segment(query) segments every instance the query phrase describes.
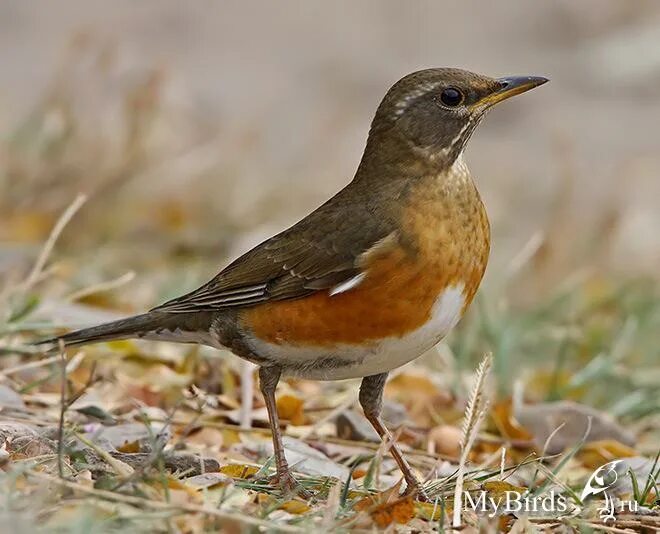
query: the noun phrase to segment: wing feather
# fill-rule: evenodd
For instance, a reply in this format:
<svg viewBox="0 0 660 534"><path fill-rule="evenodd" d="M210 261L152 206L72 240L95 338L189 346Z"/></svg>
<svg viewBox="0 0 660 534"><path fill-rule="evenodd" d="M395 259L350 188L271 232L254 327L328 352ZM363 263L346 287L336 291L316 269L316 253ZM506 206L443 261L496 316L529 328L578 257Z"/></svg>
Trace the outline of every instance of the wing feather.
<svg viewBox="0 0 660 534"><path fill-rule="evenodd" d="M207 311L250 306L266 301L299 298L317 291L330 289L359 275L361 259L374 248L378 248L397 231L391 216L376 218L373 213L379 213L370 204L374 197L369 194L348 194L350 185L329 201L292 227L262 243L234 261L209 282L192 292L158 306L153 310L176 313L185 313L193 311Z"/></svg>

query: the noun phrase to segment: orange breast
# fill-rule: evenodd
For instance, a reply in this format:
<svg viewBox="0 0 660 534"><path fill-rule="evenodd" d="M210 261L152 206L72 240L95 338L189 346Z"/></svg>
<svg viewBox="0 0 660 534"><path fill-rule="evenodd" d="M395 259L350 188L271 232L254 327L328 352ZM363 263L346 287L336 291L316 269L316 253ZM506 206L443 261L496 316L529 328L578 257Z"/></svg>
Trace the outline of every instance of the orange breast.
<svg viewBox="0 0 660 534"><path fill-rule="evenodd" d="M419 186L408 200L401 222L401 229L389 245L380 247L363 257L362 267L366 277L358 286L331 297L328 291L320 291L302 299L270 302L243 311L240 318L242 325L258 338L269 343L308 346L331 347L340 344L360 344L389 337L401 337L423 326L429 319L434 303L446 287L464 284L465 309L472 299L484 273L488 255L489 241L488 221L477 193L470 181L471 188L454 204L443 201L445 195L433 181L426 187Z"/></svg>

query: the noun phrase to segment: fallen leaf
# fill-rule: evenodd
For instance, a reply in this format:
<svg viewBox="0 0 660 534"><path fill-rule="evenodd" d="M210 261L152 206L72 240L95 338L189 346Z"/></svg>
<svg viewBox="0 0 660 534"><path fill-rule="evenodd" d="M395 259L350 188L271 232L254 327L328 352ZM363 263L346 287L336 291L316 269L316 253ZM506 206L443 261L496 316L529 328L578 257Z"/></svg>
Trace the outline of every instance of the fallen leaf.
<svg viewBox="0 0 660 534"><path fill-rule="evenodd" d="M514 492L522 494L526 491L526 488L514 485L504 481L493 480L482 483L482 487L495 502L499 502L506 499L508 492Z"/></svg>
<svg viewBox="0 0 660 534"><path fill-rule="evenodd" d="M128 442L118 447L117 446L117 451L125 453L137 453L141 451L139 442L138 441L134 441L132 442Z"/></svg>
<svg viewBox="0 0 660 534"><path fill-rule="evenodd" d="M96 426L86 432L86 436L105 450L114 450L132 453L139 452L159 436L164 433L168 433L162 424L154 424L154 426L148 427L141 423L129 423L112 426Z"/></svg>
<svg viewBox="0 0 660 534"><path fill-rule="evenodd" d="M380 442L381 440L379 436L372 426L366 419L362 413L352 409L348 409L339 414L335 420L336 432L337 436L342 439L358 441L363 441ZM400 403L386 399L383 403L381 416L388 428L397 428L408 420L406 408Z"/></svg>
<svg viewBox="0 0 660 534"><path fill-rule="evenodd" d="M355 480L359 479L365 476L367 472L365 469L355 469L352 474L352 479Z"/></svg>
<svg viewBox="0 0 660 534"><path fill-rule="evenodd" d="M311 509L309 505L302 501L298 500L289 500L280 505L279 509L283 510L289 513L296 515L301 515L310 511Z"/></svg>
<svg viewBox="0 0 660 534"><path fill-rule="evenodd" d="M606 414L588 406L570 401L560 401L551 403L529 404L520 406L515 416L532 434L537 447L542 450L550 435L554 435L547 445L547 454L557 454L574 445L584 438L591 418L591 428L586 441L595 441L612 439L629 446L633 445L635 441L634 436L615 422Z"/></svg>
<svg viewBox="0 0 660 534"><path fill-rule="evenodd" d="M301 399L292 395L282 395L277 400L277 410L280 418L288 421L293 425L299 426L305 424L305 416L303 406L305 402Z"/></svg>
<svg viewBox="0 0 660 534"><path fill-rule="evenodd" d="M202 428L186 437L186 442L190 444L200 445L206 447L220 448L224 442L224 438L223 431L209 427L202 427Z"/></svg>
<svg viewBox="0 0 660 534"><path fill-rule="evenodd" d="M531 440L532 436L529 431L524 428L514 416L511 399L506 399L495 404L492 409L490 414L492 420L500 434L504 437L517 440Z"/></svg>
<svg viewBox="0 0 660 534"><path fill-rule="evenodd" d="M385 392L388 397L400 403L406 408L408 416L417 426L430 427L437 421L436 416L439 411L449 407L453 408L454 403L451 394L438 388L434 382L426 375L407 372L398 375L387 383ZM461 415L457 412L457 418Z"/></svg>
<svg viewBox="0 0 660 534"><path fill-rule="evenodd" d="M173 490L177 490L186 494L194 500L199 500L199 495L197 489L193 488L188 485L183 481L172 476L168 476L167 481L168 489Z"/></svg>
<svg viewBox="0 0 660 534"><path fill-rule="evenodd" d="M373 494L368 494L354 504L352 509L359 511L367 510L388 502L392 502L398 498L399 491L403 481L401 480L391 487L381 492Z"/></svg>
<svg viewBox="0 0 660 534"><path fill-rule="evenodd" d="M316 476L324 476L334 478L343 481L347 479L350 472L347 467L334 461L318 450L305 443L290 436L283 436L284 452L290 466L295 466L295 471L305 474ZM258 455L273 455L273 449L272 440L268 440L260 443L245 443L245 449L252 450Z"/></svg>
<svg viewBox="0 0 660 534"><path fill-rule="evenodd" d="M219 471L221 473L235 479L246 479L255 474L259 471L259 468L255 466L246 464L227 464L229 465L222 466Z"/></svg>
<svg viewBox="0 0 660 534"><path fill-rule="evenodd" d="M224 486L231 483L231 478L225 473L214 472L212 473L206 473L187 478L183 480L185 484L197 490L214 488L220 486Z"/></svg>
<svg viewBox="0 0 660 534"><path fill-rule="evenodd" d="M588 442L582 447L577 456L580 461L588 468L594 469L608 462L621 458L628 458L636 456L636 450L615 440L608 439L598 441Z"/></svg>
<svg viewBox="0 0 660 534"><path fill-rule="evenodd" d="M384 528L393 523L402 524L406 524L415 517L415 504L412 496L408 496L400 499L377 506L369 512L371 517L379 528Z"/></svg>
<svg viewBox="0 0 660 534"><path fill-rule="evenodd" d="M443 508L441 502L436 503L422 502L416 502L415 505L416 511L416 515L428 521L438 521L443 515ZM445 504L444 516L449 517L450 512L448 511L446 503Z"/></svg>

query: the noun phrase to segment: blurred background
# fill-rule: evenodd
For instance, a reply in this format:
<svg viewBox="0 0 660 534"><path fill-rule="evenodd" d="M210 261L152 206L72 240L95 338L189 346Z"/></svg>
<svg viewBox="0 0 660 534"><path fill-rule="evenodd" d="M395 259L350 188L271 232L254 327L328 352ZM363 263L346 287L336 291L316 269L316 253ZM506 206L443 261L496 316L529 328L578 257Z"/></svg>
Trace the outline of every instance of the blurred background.
<svg viewBox="0 0 660 534"><path fill-rule="evenodd" d="M493 227L492 255L484 283L467 316L445 342L394 375L386 387L386 403L418 471L437 477L456 473L463 416L479 360L492 350L494 396L470 457L477 466L520 466L536 453L571 451L548 465L579 494L592 470L613 459L627 457L642 486L651 479L660 438L660 276L660 3L655 0L454 1L426 0L255 1L1 0L0 5L0 465L0 493L23 487L13 481L32 457L86 485L93 483L89 466L64 450L53 464L54 443L84 427L89 439L112 429L123 462L152 449L124 436L155 437L148 423L173 425L158 450L205 454L231 477L238 462L255 473L269 456L265 410L250 368L225 351L171 344L116 342L70 351L68 363L29 347L35 338L145 310L206 281L240 253L298 220L350 181L361 156L372 116L386 90L406 73L427 67L454 66L493 76L542 75L552 82L495 108L478 129L465 154L487 207ZM324 462L318 473L348 480L348 466L361 468L357 487L369 488L381 455L355 405L356 383L281 382L277 406L290 443L312 444ZM36 481L26 489L26 528L6 527L12 532L33 532L33 516L75 530L75 519L97 511L52 490L35 500ZM238 506L242 517L265 517L279 506L244 493ZM160 492L149 481L151 466L143 471L138 494L170 498L178 485ZM209 532L212 527L185 514L178 530L168 523L167 532ZM400 475L386 461L376 488L392 487ZM531 470L512 483L532 489L539 473ZM646 507L658 502L650 487L634 499ZM239 488L269 491L251 480L234 480ZM93 471L94 485L113 469ZM112 484L100 487L124 488L123 474ZM38 430L41 446L27 450ZM125 517L143 517L143 509Z"/></svg>
<svg viewBox="0 0 660 534"><path fill-rule="evenodd" d="M349 181L359 161L373 113L388 87L406 73L430 66L456 66L495 76L524 74L549 76L551 84L494 109L474 136L466 156L487 205L493 225L492 257L481 298L485 306L527 309L558 291L579 287L597 295L621 280L654 279L660 259L660 150L657 129L660 122L660 5L654 1L585 0L538 3L517 0L501 3L417 1L263 2L228 1L196 3L68 0L55 3L6 0L0 4L0 273L10 276L32 261L61 213L81 191L89 198L58 239L49 283L41 287L40 300L60 299L81 289L119 279L115 290L91 292L78 300L120 313L138 311L191 288L211 277L233 257L305 215ZM53 307L47 319L65 327L87 322L84 314L64 319L61 305ZM494 348L488 339L476 347Z"/></svg>
<svg viewBox="0 0 660 534"><path fill-rule="evenodd" d="M493 270L507 261L537 232L558 231L567 250L553 250L553 259L569 269L586 257L597 267L654 272L660 259L659 161L660 87L660 7L655 1L559 1L539 5L520 0L490 6L478 1L452 2L349 1L328 3L292 1L274 3L233 1L184 4L180 2L76 1L29 3L7 0L0 5L0 127L2 142L0 176L1 240L38 243L50 232L49 215L58 214L79 190L92 198L63 236L68 254L101 256L107 270L139 269L141 277L154 270L141 265L174 252L211 262L207 274L220 267L225 259L296 220L350 180L359 160L373 112L387 88L405 73L430 66L458 66L491 75L534 74L550 77L552 84L498 108L488 117L470 145L467 157L488 205L495 231ZM121 248L132 252L113 265Z"/></svg>

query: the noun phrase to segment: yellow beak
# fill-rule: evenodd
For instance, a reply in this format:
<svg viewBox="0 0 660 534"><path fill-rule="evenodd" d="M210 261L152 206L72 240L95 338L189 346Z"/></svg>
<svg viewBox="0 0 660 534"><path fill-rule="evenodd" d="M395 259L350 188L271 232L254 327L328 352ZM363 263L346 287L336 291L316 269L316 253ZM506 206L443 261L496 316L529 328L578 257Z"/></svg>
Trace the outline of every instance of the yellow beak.
<svg viewBox="0 0 660 534"><path fill-rule="evenodd" d="M502 101L525 92L541 85L549 81L547 78L534 76L513 76L497 79L501 86L501 88L483 98L474 105L474 107L489 107Z"/></svg>

